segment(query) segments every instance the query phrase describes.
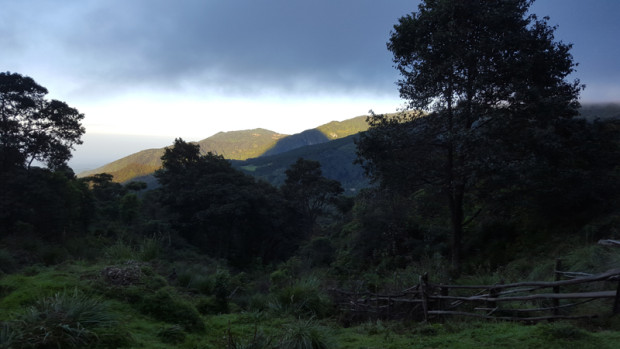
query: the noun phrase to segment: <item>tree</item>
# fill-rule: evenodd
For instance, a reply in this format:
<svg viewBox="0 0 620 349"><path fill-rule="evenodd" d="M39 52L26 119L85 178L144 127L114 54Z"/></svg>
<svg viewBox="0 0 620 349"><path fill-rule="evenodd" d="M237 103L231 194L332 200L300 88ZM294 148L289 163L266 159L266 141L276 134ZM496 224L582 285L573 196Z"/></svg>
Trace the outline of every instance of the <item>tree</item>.
<svg viewBox="0 0 620 349"><path fill-rule="evenodd" d="M527 13L533 0L425 0L418 6L418 12L400 18L387 44L402 78L398 83L400 95L409 102L408 107L423 112L410 112L394 118L380 116L370 117L371 129L358 142L359 158L370 175L385 185L394 185L412 192L422 187L433 188L443 197L450 212L452 268L459 273L464 230L480 210L468 198L486 191L503 175L545 161L549 157L542 150L554 148L553 141L562 142L559 137L551 137L558 125L576 115L579 104L577 100L581 87L578 80L567 83L566 79L574 70L575 64L570 53L571 45L554 41L554 28L547 24L548 19ZM478 193L482 182L487 187ZM545 142L540 152L535 149Z"/></svg>
<svg viewBox="0 0 620 349"><path fill-rule="evenodd" d="M281 189L285 197L291 201L300 212L305 219L309 232L312 232L317 219L324 211L327 206L334 203L334 200L344 191L341 185L338 181L329 179L322 176L321 165L318 161L308 160L300 158L286 171L286 179L284 184Z"/></svg>
<svg viewBox="0 0 620 349"><path fill-rule="evenodd" d="M161 200L173 215L172 226L186 239L212 256L225 258L235 265L246 265L253 262L258 258L265 262L281 259L288 256L295 250L298 240L297 218L288 208L285 201L276 188L264 182L259 182L237 170L222 156L209 153L201 156L199 146L176 139L173 147L167 148L162 158L163 168L155 174L161 185Z"/></svg>
<svg viewBox="0 0 620 349"><path fill-rule="evenodd" d="M71 156L73 145L82 143L81 138L85 131L80 122L85 117L78 110L70 107L64 102L56 100L45 100L48 90L36 83L32 78L13 73L0 73L0 161L4 170L14 166L22 166L29 167L35 160L45 162L49 168L61 168Z"/></svg>

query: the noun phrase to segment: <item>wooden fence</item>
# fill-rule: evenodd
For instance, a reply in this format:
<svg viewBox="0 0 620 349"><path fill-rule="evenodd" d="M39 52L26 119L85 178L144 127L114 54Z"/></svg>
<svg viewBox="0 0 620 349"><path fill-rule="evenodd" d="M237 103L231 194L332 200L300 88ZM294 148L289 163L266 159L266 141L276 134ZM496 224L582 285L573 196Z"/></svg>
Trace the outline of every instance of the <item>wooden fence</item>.
<svg viewBox="0 0 620 349"><path fill-rule="evenodd" d="M615 314L620 312L620 269L613 269L596 275L560 271L562 263L558 260L556 264L555 281L530 281L506 284L482 285L445 285L432 283L428 274L421 275L417 285L393 294L377 294L369 292L356 292L333 289L333 296L342 311L350 316L351 320L378 319L392 319L407 318L427 321L434 317L457 316L468 316L480 318L532 322L546 320L596 317L598 314L584 315L569 315L570 308L599 299L614 299L611 311ZM612 287L612 290L599 290Z"/></svg>

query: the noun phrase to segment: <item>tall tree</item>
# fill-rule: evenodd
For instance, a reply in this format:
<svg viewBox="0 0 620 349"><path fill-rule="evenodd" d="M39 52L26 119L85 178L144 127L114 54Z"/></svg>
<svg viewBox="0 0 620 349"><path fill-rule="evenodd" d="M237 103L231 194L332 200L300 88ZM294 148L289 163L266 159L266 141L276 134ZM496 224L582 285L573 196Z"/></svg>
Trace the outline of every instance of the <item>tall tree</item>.
<svg viewBox="0 0 620 349"><path fill-rule="evenodd" d="M455 272L459 273L464 230L471 217L466 213L468 195L473 194L483 178L495 178L502 172L542 160L545 156L533 150L544 141L549 142L557 124L576 115L579 104L577 100L581 87L578 80L570 82L566 80L575 67L570 51L572 45L555 41L553 34L556 28L548 25L548 18L540 18L528 12L533 0L424 0L418 7L418 11L400 18L387 44L402 78L398 83L401 97L409 102L409 108L424 112L412 112L390 119L380 116L371 118L371 130L358 141L358 154L368 173L387 185L394 184L414 190L422 185L438 188L449 210L452 229L451 240L451 260Z"/></svg>
<svg viewBox="0 0 620 349"><path fill-rule="evenodd" d="M4 169L13 166L24 166L29 167L36 160L44 162L51 168L61 168L71 156L71 150L74 144L82 144L81 137L85 131L80 122L85 117L77 109L69 107L66 103L56 100L45 100L48 90L36 83L32 78L13 73L0 73L0 161Z"/></svg>
<svg viewBox="0 0 620 349"><path fill-rule="evenodd" d="M326 178L322 175L321 164L317 161L300 158L286 171L286 179L284 184L281 189L287 199L291 201L305 219L305 223L308 233L312 233L317 219L324 211L328 206L334 203L336 198L344 191L341 185L338 181Z"/></svg>

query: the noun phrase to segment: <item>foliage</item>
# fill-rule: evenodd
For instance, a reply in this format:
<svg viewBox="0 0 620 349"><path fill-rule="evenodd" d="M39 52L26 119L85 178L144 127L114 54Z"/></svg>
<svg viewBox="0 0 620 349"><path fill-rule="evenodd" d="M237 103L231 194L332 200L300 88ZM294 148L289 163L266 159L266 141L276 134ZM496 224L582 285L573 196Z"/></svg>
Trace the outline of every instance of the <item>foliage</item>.
<svg viewBox="0 0 620 349"><path fill-rule="evenodd" d="M73 172L69 169L61 169L54 171L48 169L34 168L29 170L18 168L11 171L0 171L0 180L3 194L0 198L0 233L6 234L19 231L19 227L28 226L30 230L41 237L56 238L61 234L73 233L85 228L92 218L91 203L91 197L88 188L74 178Z"/></svg>
<svg viewBox="0 0 620 349"><path fill-rule="evenodd" d="M319 162L300 158L286 172L286 179L284 184L281 188L285 198L289 200L300 213L305 220L303 226L308 227L311 233L318 217L324 214L327 207L335 202L336 198L344 191L338 181L328 179L322 176L321 165Z"/></svg>
<svg viewBox="0 0 620 349"><path fill-rule="evenodd" d="M235 265L245 265L259 258L266 262L283 258L295 249L299 236L298 230L294 224L296 216L275 188L263 182L258 182L231 167L230 163L221 157L210 153L200 156L198 146L187 143L180 139L176 139L174 148L168 148L162 158L164 166L156 175L161 184L162 201L175 215L174 226L186 239L214 257L225 258Z"/></svg>
<svg viewBox="0 0 620 349"><path fill-rule="evenodd" d="M0 73L0 162L2 171L13 166L22 167L29 167L35 160L46 162L48 167L53 169L63 167L71 156L70 152L74 144L82 144L81 138L85 130L80 123L84 116L75 109L70 107L65 103L57 100L46 101L47 89L37 84L32 78L15 73Z"/></svg>
<svg viewBox="0 0 620 349"><path fill-rule="evenodd" d="M8 349L15 348L21 340L21 332L8 322L2 322L0 325L0 349Z"/></svg>
<svg viewBox="0 0 620 349"><path fill-rule="evenodd" d="M184 341L186 337L182 327L178 325L170 325L172 326L167 326L160 329L157 333L157 335L163 342L171 344L176 344L180 343Z"/></svg>
<svg viewBox="0 0 620 349"><path fill-rule="evenodd" d="M527 14L532 1L474 1L430 0L421 2L416 13L402 17L392 33L388 45L402 78L398 83L401 96L409 101L409 106L431 113L410 113L397 117L374 116L370 118L371 128L358 143L360 158L369 174L386 186L393 186L410 193L426 187L435 188L449 210L452 264L455 272L459 272L465 228L478 209L475 200L490 192L499 191L516 184L508 181L532 167L545 166L554 158L550 151L562 147L563 141L560 131L564 122L577 114L580 81L568 82L564 80L575 70L570 52L571 45L554 41L553 33L555 29L547 24L547 19Z"/></svg>
<svg viewBox="0 0 620 349"><path fill-rule="evenodd" d="M14 258L10 252L6 249L2 248L0 248L0 275L3 273L9 273L13 272L17 268L17 264Z"/></svg>
<svg viewBox="0 0 620 349"><path fill-rule="evenodd" d="M278 347L281 349L327 349L334 348L333 339L328 329L317 325L311 320L301 321L301 320L287 326L285 334Z"/></svg>
<svg viewBox="0 0 620 349"><path fill-rule="evenodd" d="M22 337L29 345L35 348L58 347L77 348L96 343L98 339L97 332L99 328L111 327L116 325L116 318L106 303L78 292L76 288L73 292L64 292L39 300L35 305L28 308L18 319L21 327Z"/></svg>
<svg viewBox="0 0 620 349"><path fill-rule="evenodd" d="M174 324L182 325L187 331L194 332L204 332L204 323L195 307L190 303L179 298L174 291L168 288L161 288L153 294L148 294L143 297L138 305L140 311L159 320Z"/></svg>
<svg viewBox="0 0 620 349"><path fill-rule="evenodd" d="M331 301L324 292L321 287L320 280L315 277L310 276L296 281L289 285L278 287L274 292L272 300L269 308L277 314L289 314L298 317L312 317L323 318L327 316L331 313L332 307Z"/></svg>

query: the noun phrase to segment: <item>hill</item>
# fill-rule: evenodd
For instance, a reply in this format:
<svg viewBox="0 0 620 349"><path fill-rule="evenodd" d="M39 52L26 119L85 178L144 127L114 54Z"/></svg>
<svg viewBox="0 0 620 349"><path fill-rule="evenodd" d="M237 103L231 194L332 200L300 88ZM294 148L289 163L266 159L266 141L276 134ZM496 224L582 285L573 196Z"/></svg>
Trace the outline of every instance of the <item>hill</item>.
<svg viewBox="0 0 620 349"><path fill-rule="evenodd" d="M319 144L361 132L368 128L363 115L340 122L334 121L294 135L284 135L269 130L259 129L225 132L221 132L198 142L203 153L212 152L221 155L230 160L244 160L269 155L275 155L309 145ZM149 175L161 167L161 158L166 148L144 150L130 155L93 170L79 173L77 177L84 177L99 173L108 173L113 175L116 182L125 182L137 179L151 183Z"/></svg>
<svg viewBox="0 0 620 349"><path fill-rule="evenodd" d="M276 186L283 184L286 177L285 172L298 158L302 158L321 162L323 175L328 178L338 180L342 185L346 192L351 193L369 185L368 179L364 175L362 167L353 163L356 157L356 146L354 142L356 135L350 136L314 145L300 147L290 151L270 156L264 156L243 161L232 161L233 166L247 173L264 180Z"/></svg>
<svg viewBox="0 0 620 349"><path fill-rule="evenodd" d="M201 147L202 152L212 152L223 156L228 159L233 159L242 160L253 157L259 156L272 147L281 139L287 136L275 132L263 129L248 130L225 132L221 132L202 140L196 143ZM165 148L159 148L140 151L93 170L80 173L77 177L84 177L99 173L108 173L113 175L116 182L125 182L138 177L149 175L161 167L161 157L164 153Z"/></svg>

